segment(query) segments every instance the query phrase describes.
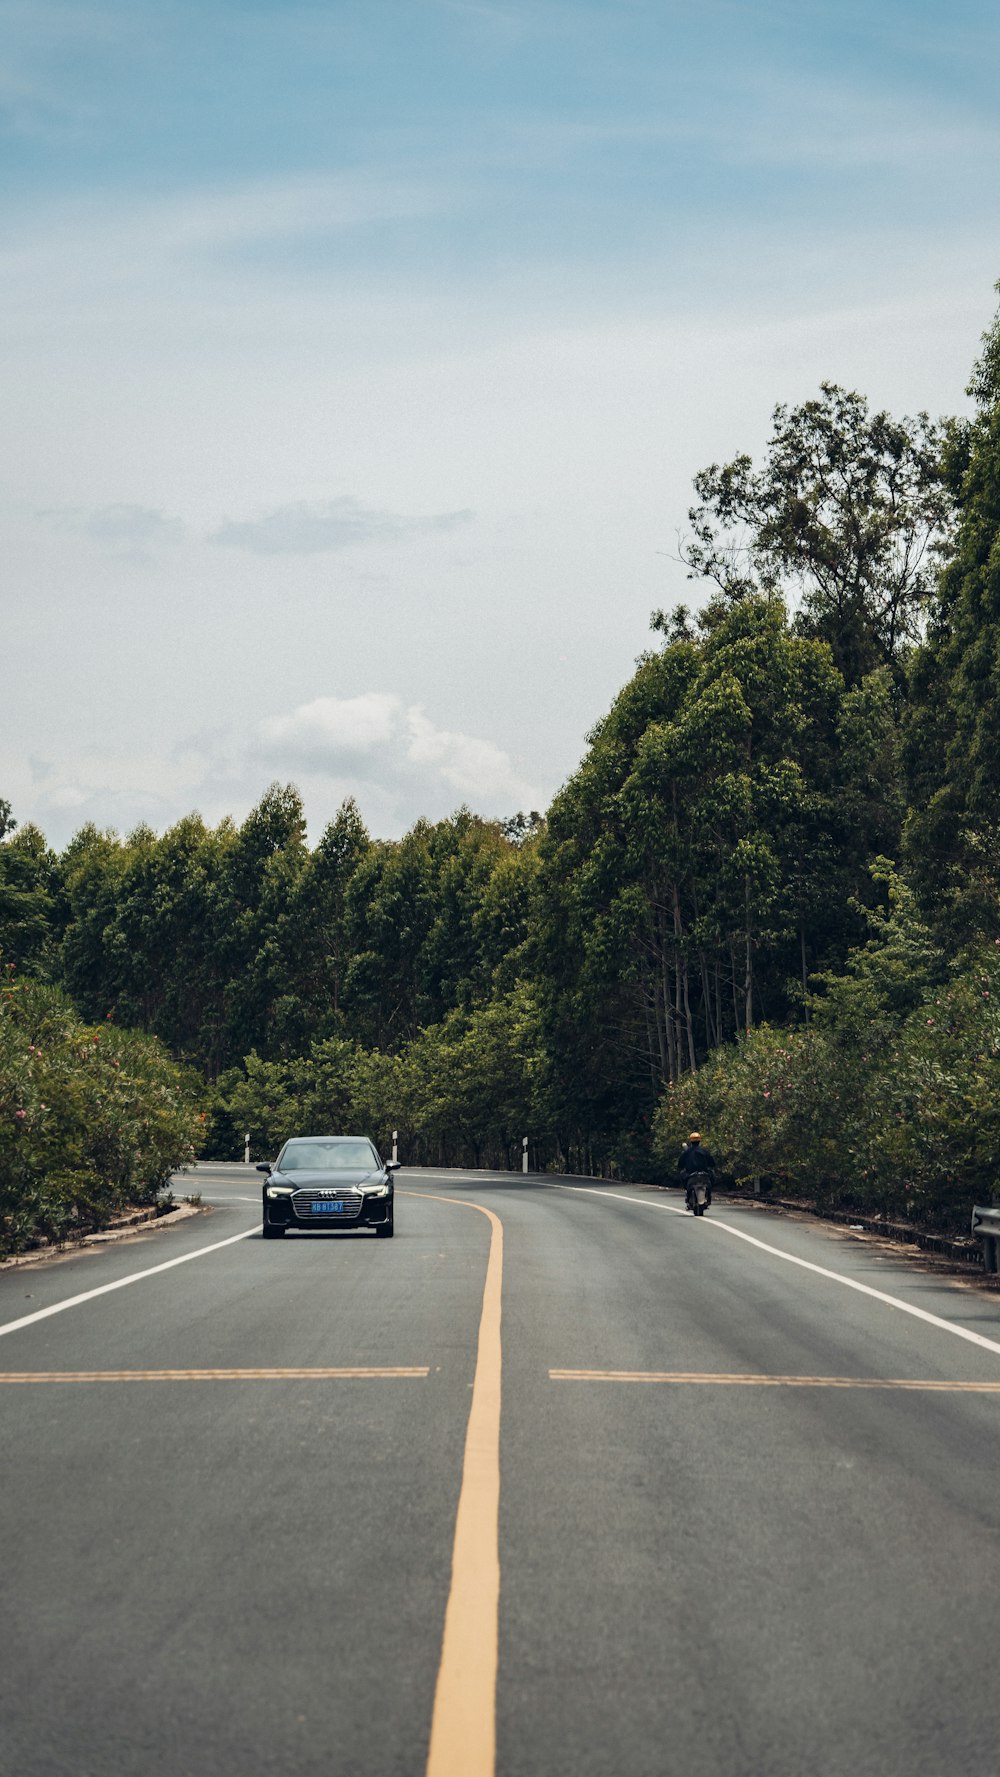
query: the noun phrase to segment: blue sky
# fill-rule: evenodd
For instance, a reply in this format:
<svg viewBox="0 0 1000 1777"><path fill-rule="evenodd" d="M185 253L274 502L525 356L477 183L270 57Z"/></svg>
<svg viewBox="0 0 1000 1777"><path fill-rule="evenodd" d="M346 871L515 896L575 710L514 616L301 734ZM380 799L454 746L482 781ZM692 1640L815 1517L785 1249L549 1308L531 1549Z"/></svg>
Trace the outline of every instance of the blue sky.
<svg viewBox="0 0 1000 1777"><path fill-rule="evenodd" d="M766 440L770 409L832 377L896 411L955 411L996 298L999 14L987 4L808 4L384 0L329 5L32 4L0 5L4 432L5 650L14 680L0 717L0 792L60 842L85 818L116 826L246 809L273 775L300 781L314 828L352 791L379 833L466 801L490 815L546 800L579 759L585 736L646 644L649 609L691 593L672 555L698 467Z"/></svg>

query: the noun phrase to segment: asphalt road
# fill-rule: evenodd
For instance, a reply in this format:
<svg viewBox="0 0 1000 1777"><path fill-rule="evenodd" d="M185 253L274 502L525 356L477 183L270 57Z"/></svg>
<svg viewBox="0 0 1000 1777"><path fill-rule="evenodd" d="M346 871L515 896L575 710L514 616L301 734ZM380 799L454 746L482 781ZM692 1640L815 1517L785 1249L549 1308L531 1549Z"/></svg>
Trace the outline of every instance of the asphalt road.
<svg viewBox="0 0 1000 1777"><path fill-rule="evenodd" d="M1000 1634L1000 1300L934 1277L823 1227L718 1205L703 1222L678 1213L678 1195L478 1173L401 1173L394 1241L327 1232L261 1241L256 1174L234 1167L199 1180L210 1213L116 1246L0 1273L0 1773L14 1777L503 1777L910 1777L988 1773L999 1766L991 1668Z"/></svg>

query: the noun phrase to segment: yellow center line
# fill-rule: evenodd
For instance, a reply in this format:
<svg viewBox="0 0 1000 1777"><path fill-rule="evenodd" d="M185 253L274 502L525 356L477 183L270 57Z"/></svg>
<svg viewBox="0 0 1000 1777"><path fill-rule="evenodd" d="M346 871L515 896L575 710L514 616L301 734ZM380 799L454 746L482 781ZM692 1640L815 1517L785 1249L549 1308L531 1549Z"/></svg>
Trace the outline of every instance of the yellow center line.
<svg viewBox="0 0 1000 1777"><path fill-rule="evenodd" d="M943 1392L1000 1393L1000 1381L974 1381L924 1380L781 1375L549 1369L551 1380L632 1382L641 1383L853 1389L880 1389Z"/></svg>
<svg viewBox="0 0 1000 1777"><path fill-rule="evenodd" d="M495 1771L499 1588L499 1444L501 1397L501 1314L503 1227L495 1213L470 1201L420 1192L405 1194L476 1210L489 1219L491 1236L453 1548L451 1580L435 1695L426 1772L428 1777L492 1777Z"/></svg>
<svg viewBox="0 0 1000 1777"><path fill-rule="evenodd" d="M0 1384L72 1383L183 1381L312 1380L384 1378L427 1378L430 1367L393 1367L323 1367L236 1369L232 1368L40 1372L0 1372Z"/></svg>

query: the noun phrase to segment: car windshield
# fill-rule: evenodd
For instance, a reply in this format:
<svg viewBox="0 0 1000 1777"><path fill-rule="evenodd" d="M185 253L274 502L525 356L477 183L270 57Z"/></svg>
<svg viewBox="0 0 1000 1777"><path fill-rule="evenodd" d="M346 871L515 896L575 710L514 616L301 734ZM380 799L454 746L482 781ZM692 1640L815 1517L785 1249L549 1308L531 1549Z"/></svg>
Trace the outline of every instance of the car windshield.
<svg viewBox="0 0 1000 1777"><path fill-rule="evenodd" d="M279 1169L284 1172L374 1169L378 1163L373 1149L367 1140L307 1141L293 1141L287 1145L280 1156Z"/></svg>

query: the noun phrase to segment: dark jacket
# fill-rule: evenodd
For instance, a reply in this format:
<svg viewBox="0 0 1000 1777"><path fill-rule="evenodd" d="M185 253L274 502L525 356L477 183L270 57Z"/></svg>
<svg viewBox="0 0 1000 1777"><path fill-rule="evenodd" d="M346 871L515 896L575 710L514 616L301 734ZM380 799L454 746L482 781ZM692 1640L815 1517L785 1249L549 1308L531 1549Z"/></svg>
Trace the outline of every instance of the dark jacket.
<svg viewBox="0 0 1000 1777"><path fill-rule="evenodd" d="M678 1165L678 1173L684 1179L697 1172L714 1172L716 1165L713 1155L703 1144L693 1144L682 1152Z"/></svg>

